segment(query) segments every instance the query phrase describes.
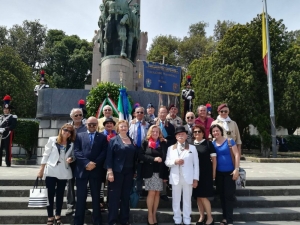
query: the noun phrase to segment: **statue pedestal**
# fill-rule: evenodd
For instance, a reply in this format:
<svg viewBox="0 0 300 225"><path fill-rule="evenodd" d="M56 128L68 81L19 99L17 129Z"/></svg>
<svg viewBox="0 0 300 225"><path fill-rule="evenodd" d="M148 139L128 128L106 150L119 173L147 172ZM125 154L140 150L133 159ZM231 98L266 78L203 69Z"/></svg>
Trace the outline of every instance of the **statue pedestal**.
<svg viewBox="0 0 300 225"><path fill-rule="evenodd" d="M127 91L134 91L135 89L135 83L133 77L133 69L134 65L130 60L126 58L122 58L119 56L110 56L102 58L101 65L101 82L112 82L116 84L120 84L120 73L122 70L123 76L123 84L127 89Z"/></svg>

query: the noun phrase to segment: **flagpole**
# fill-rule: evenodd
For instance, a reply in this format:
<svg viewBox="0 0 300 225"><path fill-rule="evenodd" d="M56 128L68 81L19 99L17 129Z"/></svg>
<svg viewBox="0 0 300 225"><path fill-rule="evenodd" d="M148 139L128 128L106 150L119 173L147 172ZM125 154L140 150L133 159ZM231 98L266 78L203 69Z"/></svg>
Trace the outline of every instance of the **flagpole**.
<svg viewBox="0 0 300 225"><path fill-rule="evenodd" d="M268 90L269 96L270 112L271 128L272 148L272 156L273 158L277 158L276 143L276 131L275 118L274 105L273 86L272 79L271 58L270 49L269 30L269 26L267 8L267 0L264 0L265 8L266 14L265 12L266 20L266 31L267 45L268 53L267 51L268 65Z"/></svg>

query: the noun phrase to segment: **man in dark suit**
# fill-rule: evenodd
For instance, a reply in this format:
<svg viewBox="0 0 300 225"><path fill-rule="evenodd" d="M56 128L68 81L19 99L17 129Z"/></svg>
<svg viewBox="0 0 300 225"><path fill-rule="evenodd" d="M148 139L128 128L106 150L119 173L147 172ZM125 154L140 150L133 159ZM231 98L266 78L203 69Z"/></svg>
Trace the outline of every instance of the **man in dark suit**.
<svg viewBox="0 0 300 225"><path fill-rule="evenodd" d="M185 129L188 133L187 134L187 141L189 144L193 144L193 135L192 128L195 124L195 116L193 112L187 112L185 118L185 119L187 123L188 124L184 125Z"/></svg>
<svg viewBox="0 0 300 225"><path fill-rule="evenodd" d="M176 143L175 133L175 129L173 125L166 119L168 112L167 108L165 106L161 106L158 112L158 116L155 120L156 125L158 125L162 131L163 135L163 136L167 141L167 147L168 147ZM166 183L163 183L163 191L159 194L161 194L160 198L165 201L169 201L167 194L166 187Z"/></svg>
<svg viewBox="0 0 300 225"><path fill-rule="evenodd" d="M105 135L97 132L98 121L96 117L91 117L86 121L87 131L88 132L78 133L74 145L74 151L76 159L76 165L75 172L77 192L77 201L74 222L75 225L84 225L85 207L87 195L87 184L88 182L91 190L93 213L93 224L97 225L101 225L102 223L100 208L100 183L102 179L102 170L106 156L108 142Z"/></svg>

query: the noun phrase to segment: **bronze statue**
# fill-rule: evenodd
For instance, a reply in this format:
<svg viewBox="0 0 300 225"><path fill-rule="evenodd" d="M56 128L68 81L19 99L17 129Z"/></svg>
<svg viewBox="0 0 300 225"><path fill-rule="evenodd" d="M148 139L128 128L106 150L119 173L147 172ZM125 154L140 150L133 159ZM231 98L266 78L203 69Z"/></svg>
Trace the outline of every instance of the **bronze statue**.
<svg viewBox="0 0 300 225"><path fill-rule="evenodd" d="M99 28L99 37L98 41L100 45L99 51L101 52L103 56L115 55L119 55L125 58L127 57L133 61L136 56L139 43L140 28L140 24L139 5L137 4L134 5L132 11L129 6L129 5L132 0L129 1L125 0L103 0L103 4L100 5L101 14L99 18L98 24Z"/></svg>

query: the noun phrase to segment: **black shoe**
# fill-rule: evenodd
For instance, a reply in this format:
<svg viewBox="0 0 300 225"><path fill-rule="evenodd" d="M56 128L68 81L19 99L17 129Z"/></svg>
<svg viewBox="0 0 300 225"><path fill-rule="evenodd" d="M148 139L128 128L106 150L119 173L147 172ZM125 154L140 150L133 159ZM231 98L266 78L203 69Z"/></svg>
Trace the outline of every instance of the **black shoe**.
<svg viewBox="0 0 300 225"><path fill-rule="evenodd" d="M196 225L204 225L204 222L202 220L201 222L198 221L197 220Z"/></svg>
<svg viewBox="0 0 300 225"><path fill-rule="evenodd" d="M169 201L169 199L167 195L161 195L160 198L161 199L165 201Z"/></svg>
<svg viewBox="0 0 300 225"><path fill-rule="evenodd" d="M182 225L180 224L176 224L176 223L173 225Z"/></svg>
<svg viewBox="0 0 300 225"><path fill-rule="evenodd" d="M204 225L214 225L214 220L212 220L212 222L210 224L204 223Z"/></svg>
<svg viewBox="0 0 300 225"><path fill-rule="evenodd" d="M85 215L91 215L93 213L88 209L85 210Z"/></svg>

